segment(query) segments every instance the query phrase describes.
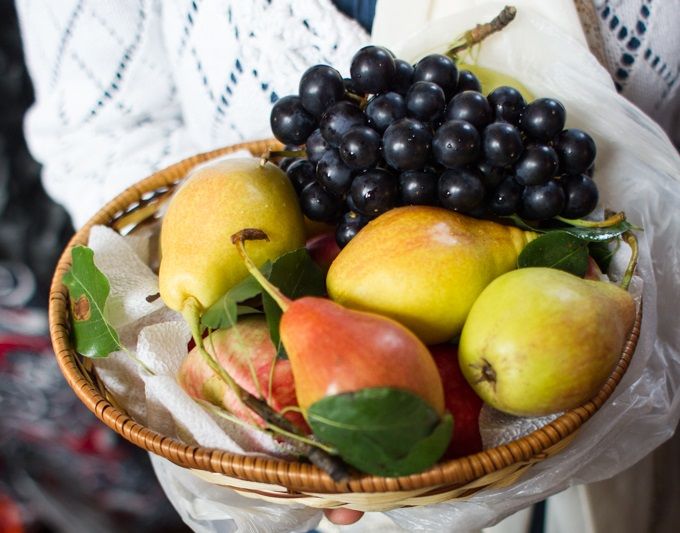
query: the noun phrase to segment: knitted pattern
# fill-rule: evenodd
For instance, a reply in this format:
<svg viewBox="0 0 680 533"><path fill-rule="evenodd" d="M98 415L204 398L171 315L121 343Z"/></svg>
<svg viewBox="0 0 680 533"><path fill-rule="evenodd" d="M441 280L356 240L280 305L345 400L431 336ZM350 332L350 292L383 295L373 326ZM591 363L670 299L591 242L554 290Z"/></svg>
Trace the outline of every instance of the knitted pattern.
<svg viewBox="0 0 680 533"><path fill-rule="evenodd" d="M43 164L43 182L48 193L71 212L76 228L84 224L102 205L132 183L185 156L235 142L271 136L269 110L279 96L296 93L300 76L308 66L319 63L330 63L347 75L352 54L369 39L365 31L355 22L340 14L330 0L251 0L245 1L211 0L163 1L157 0L17 0L17 5L24 38L25 53L37 100L25 119L25 131L32 154Z"/></svg>
<svg viewBox="0 0 680 533"><path fill-rule="evenodd" d="M678 27L680 11L680 0L594 0L605 47L605 62L619 92L635 103L663 127L677 146L680 146L680 99L678 78L680 74L680 31Z"/></svg>

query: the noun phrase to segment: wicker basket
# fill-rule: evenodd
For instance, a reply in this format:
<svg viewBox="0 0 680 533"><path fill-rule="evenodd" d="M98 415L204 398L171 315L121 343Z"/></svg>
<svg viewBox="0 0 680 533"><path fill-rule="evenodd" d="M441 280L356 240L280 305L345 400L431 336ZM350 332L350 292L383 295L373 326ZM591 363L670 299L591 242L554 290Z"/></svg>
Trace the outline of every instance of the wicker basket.
<svg viewBox="0 0 680 533"><path fill-rule="evenodd" d="M91 226L101 224L118 228L132 219L140 220L148 217L192 167L220 155L245 148L258 156L275 143L266 140L236 145L194 156L169 167L132 186L102 208L72 239L60 259L52 282L49 306L49 323L52 342L59 365L68 383L85 405L104 423L132 443L188 469L208 482L229 487L244 495L285 504L303 504L314 507L333 508L342 506L365 511L389 510L398 507L424 505L467 497L484 488L510 486L534 464L555 454L568 445L577 430L602 406L625 373L637 344L641 316L639 312L616 369L596 396L581 407L568 411L552 422L524 437L501 446L468 456L440 463L422 473L394 478L358 475L345 482L336 483L325 473L311 464L231 454L220 450L185 444L143 426L118 407L98 377L90 360L77 354L71 341L68 292L61 279L70 266L72 246L86 244Z"/></svg>

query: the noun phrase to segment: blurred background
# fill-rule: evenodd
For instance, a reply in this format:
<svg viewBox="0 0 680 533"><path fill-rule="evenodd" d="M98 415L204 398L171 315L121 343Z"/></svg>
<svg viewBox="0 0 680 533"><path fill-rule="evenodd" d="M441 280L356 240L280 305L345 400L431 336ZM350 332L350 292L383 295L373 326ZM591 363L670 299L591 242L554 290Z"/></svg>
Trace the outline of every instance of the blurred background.
<svg viewBox="0 0 680 533"><path fill-rule="evenodd" d="M61 375L52 352L47 325L47 303L51 276L59 256L74 231L66 212L48 198L41 186L39 165L29 155L22 132L23 115L33 101L32 87L24 65L20 36L13 0L0 0L0 533L155 532L188 531L165 497L151 469L146 453L123 440L96 419L75 396Z"/></svg>

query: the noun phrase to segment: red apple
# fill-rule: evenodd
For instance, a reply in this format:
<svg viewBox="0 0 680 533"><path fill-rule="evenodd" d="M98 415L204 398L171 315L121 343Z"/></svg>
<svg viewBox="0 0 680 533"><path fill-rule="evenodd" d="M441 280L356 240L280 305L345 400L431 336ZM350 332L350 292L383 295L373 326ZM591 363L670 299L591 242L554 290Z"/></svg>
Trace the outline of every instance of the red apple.
<svg viewBox="0 0 680 533"><path fill-rule="evenodd" d="M482 450L482 444L478 419L483 402L466 381L459 367L458 359L457 346L450 344L439 344L429 347L439 371L444 389L445 401L445 408L452 414L454 421L453 437L446 453L442 459L450 459L476 453Z"/></svg>
<svg viewBox="0 0 680 533"><path fill-rule="evenodd" d="M602 272L597 263L592 256L588 256L588 267L586 272L584 276L584 279L594 280L598 281L602 279Z"/></svg>
<svg viewBox="0 0 680 533"><path fill-rule="evenodd" d="M271 340L266 320L260 316L242 317L232 328L217 330L205 339L205 347L240 387L256 397L264 399L277 413L288 406L297 406L295 386L289 360L276 359L276 350ZM181 385L190 396L221 406L243 420L263 426L263 421L240 402L234 393L210 368L197 349L193 348L188 354L179 371L179 381ZM308 427L301 414L294 411L288 411L284 416L299 427L308 432ZM271 392L269 385L271 378Z"/></svg>
<svg viewBox="0 0 680 533"><path fill-rule="evenodd" d="M334 232L325 232L308 239L305 246L313 260L321 267L324 272L328 271L330 265L341 251L336 242Z"/></svg>

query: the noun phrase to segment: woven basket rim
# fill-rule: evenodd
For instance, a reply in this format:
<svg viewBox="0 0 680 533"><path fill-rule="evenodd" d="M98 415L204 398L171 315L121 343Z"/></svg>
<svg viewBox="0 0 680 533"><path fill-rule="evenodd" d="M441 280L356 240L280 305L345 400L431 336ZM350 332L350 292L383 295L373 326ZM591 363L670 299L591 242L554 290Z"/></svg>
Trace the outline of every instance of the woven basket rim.
<svg viewBox="0 0 680 533"><path fill-rule="evenodd" d="M637 344L642 312L641 305L616 367L598 394L580 407L566 411L555 420L515 441L471 455L439 463L422 473L392 478L359 474L344 482L336 483L324 472L311 464L257 456L233 454L220 450L181 442L142 425L112 403L84 374L91 371L91 362L76 353L70 339L68 292L61 280L71 263L71 249L78 244L87 244L90 227L100 224L108 225L145 195L160 188L172 186L183 178L188 170L200 163L237 150L246 149L257 155L278 144L275 140L262 140L242 143L195 155L178 162L134 184L104 206L71 238L59 260L51 283L48 313L51 340L61 372L77 396L100 420L127 440L140 447L185 468L215 473L244 480L282 485L290 491L330 494L353 493L379 493L460 486L517 463L541 459L545 451L571 435L596 412L609 397L627 369Z"/></svg>

